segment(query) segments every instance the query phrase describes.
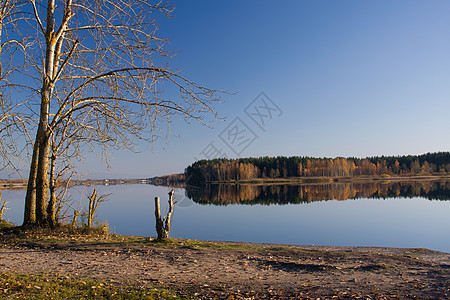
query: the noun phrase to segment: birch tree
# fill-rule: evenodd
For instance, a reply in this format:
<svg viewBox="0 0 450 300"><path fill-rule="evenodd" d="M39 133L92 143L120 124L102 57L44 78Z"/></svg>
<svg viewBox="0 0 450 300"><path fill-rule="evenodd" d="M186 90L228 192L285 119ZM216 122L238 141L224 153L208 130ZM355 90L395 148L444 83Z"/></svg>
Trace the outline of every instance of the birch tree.
<svg viewBox="0 0 450 300"><path fill-rule="evenodd" d="M30 26L29 34L33 34L34 44L27 51L28 80L34 82L39 88L30 86L30 91L37 91L28 103L29 107L37 107L37 128L33 143L25 205L24 226L54 226L54 200L49 202L51 185L49 175L55 152L55 135L62 137L69 149L91 149L104 159L111 149L133 149L138 141L153 142L171 132L168 126L174 116L196 120L204 124L217 117L213 106L218 100L217 91L206 88L187 79L170 69L168 63L172 53L166 48L167 40L158 35L158 18L171 16L173 6L163 1L152 3L142 0L97 0L91 1L69 0L59 1L53 0L43 1L29 0L28 7L33 19L21 22L22 26ZM164 95L163 90L176 87L177 95Z"/></svg>

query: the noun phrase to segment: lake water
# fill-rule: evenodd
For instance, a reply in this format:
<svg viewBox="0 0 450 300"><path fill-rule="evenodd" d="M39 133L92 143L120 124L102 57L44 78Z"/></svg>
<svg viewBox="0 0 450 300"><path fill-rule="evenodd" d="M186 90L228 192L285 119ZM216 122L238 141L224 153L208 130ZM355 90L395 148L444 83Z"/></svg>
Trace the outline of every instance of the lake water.
<svg viewBox="0 0 450 300"><path fill-rule="evenodd" d="M310 245L369 246L427 248L450 253L450 191L448 182L429 185L418 184L364 185L334 185L249 187L245 186L210 186L199 189L175 188L176 202L172 231L169 236L178 238ZM163 215L167 209L167 194L172 188L142 184L134 185L96 186L100 194L112 193L108 201L99 206L97 214L100 222L108 222L111 232L126 235L155 236L154 199L155 195L161 197ZM5 214L13 223L22 224L25 191L16 191L4 190L2 199L8 201L9 210ZM73 187L70 192L73 207L78 208L80 201L86 206L86 196L82 193L92 191L93 187Z"/></svg>

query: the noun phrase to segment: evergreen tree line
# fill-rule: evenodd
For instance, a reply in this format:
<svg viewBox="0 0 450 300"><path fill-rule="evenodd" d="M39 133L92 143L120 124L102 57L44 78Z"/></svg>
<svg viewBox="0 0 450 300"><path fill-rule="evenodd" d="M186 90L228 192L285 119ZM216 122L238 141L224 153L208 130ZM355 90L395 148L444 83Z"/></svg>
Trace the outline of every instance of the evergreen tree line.
<svg viewBox="0 0 450 300"><path fill-rule="evenodd" d="M197 161L184 170L188 183L220 182L244 180L262 178L323 177L350 176L375 175L425 175L438 173L443 174L450 172L450 152L438 152L420 155L396 156L385 156L362 158L351 157L347 158L339 157L335 158L291 157L285 157L281 156L275 157L245 158L232 159L222 158Z"/></svg>

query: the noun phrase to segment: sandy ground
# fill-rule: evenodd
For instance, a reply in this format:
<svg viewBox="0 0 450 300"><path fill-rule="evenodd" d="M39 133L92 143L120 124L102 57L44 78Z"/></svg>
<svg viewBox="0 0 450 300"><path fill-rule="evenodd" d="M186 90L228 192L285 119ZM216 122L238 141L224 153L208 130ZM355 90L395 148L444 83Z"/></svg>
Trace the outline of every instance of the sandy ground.
<svg viewBox="0 0 450 300"><path fill-rule="evenodd" d="M40 273L101 278L119 283L126 282L143 286L164 287L183 295L193 295L205 299L287 299L351 299L355 298L372 299L450 299L450 254L421 249L326 247L248 244L232 243L220 243L207 246L197 246L190 243L165 246L152 243L122 244L111 244L91 243L83 245L76 243L8 243L0 241L0 272Z"/></svg>

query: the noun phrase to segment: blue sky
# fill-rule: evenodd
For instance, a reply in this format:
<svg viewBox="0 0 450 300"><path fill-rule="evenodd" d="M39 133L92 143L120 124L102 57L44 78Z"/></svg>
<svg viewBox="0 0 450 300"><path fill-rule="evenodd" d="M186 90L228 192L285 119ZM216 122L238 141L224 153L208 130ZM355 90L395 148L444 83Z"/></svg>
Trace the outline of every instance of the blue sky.
<svg viewBox="0 0 450 300"><path fill-rule="evenodd" d="M181 53L172 61L172 67L188 78L210 88L227 90L233 94L223 96L224 103L216 106L217 111L226 121L214 123L214 128L207 128L198 124L175 120L171 128L177 136L170 138L168 144L143 145L139 154L126 152L114 153L110 171L90 158L83 167L89 172L88 177L117 177L140 178L181 172L197 158L205 158L205 149L211 144L229 157L293 155L322 157L418 154L429 152L450 150L450 2L402 0L394 1L325 1L175 1L174 18L162 20L159 33L171 39L170 48ZM263 130L245 113L245 107L260 103L252 102L263 91L280 110L265 122ZM243 149L234 152L226 136L236 118L257 136Z"/></svg>

